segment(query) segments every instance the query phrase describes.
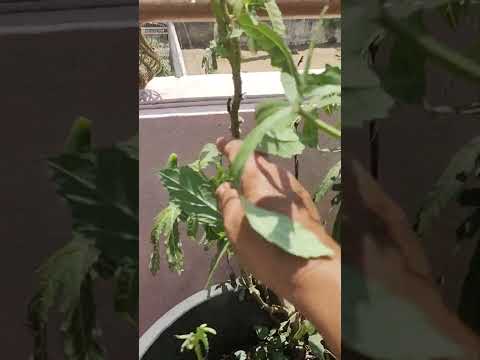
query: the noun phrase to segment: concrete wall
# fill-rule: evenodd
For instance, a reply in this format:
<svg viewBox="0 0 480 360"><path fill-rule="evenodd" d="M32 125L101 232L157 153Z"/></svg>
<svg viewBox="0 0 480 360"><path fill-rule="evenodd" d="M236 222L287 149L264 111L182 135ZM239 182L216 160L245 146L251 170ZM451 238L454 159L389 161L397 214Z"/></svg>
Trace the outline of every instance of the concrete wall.
<svg viewBox="0 0 480 360"><path fill-rule="evenodd" d="M176 23L175 26L182 49L202 49L208 47L210 42L213 38L213 23ZM286 20L285 22L287 29L287 36L286 40L291 47L298 47L300 48L308 46L313 32L316 25L316 20ZM319 40L319 44L339 44L341 41L341 19L326 19L323 31Z"/></svg>
<svg viewBox="0 0 480 360"><path fill-rule="evenodd" d="M35 270L53 252L71 240L71 214L67 205L55 192L55 188L50 179L45 158L62 152L68 131L74 119L81 114L93 121L94 143L104 146L126 139L135 134L138 122L137 112L138 84L137 28L93 31L73 31L32 35L1 36L2 52L0 59L2 118L4 129L0 149L2 156L0 163L0 200L4 210L0 223L0 232L3 244L0 271L2 279L2 309L0 313L2 348L2 359L28 359L32 350L32 339L26 324L27 304L37 284ZM133 359L138 356L136 330L114 313L112 284L99 282L96 294L97 312L103 331L102 341L107 345L110 359ZM52 359L63 359L62 343L59 336L60 322L52 321L50 331L50 355Z"/></svg>

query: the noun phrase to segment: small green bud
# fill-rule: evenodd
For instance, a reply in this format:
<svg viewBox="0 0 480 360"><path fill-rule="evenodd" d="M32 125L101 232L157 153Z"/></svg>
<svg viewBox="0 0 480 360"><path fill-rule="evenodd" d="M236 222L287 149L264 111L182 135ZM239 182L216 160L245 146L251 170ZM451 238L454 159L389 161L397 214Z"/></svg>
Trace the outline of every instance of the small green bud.
<svg viewBox="0 0 480 360"><path fill-rule="evenodd" d="M170 168L177 168L177 154L173 153L169 156L167 163L167 167Z"/></svg>

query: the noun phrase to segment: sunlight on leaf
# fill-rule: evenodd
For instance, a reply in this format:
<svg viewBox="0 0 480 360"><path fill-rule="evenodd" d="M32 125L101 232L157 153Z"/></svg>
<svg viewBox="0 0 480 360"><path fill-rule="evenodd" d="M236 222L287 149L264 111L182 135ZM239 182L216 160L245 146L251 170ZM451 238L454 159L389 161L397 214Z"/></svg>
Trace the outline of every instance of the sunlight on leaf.
<svg viewBox="0 0 480 360"><path fill-rule="evenodd" d="M291 220L288 216L261 208L254 205L244 198L242 198L242 204L245 210L246 216L252 228L267 241L275 245L290 254L304 258L314 258L326 256L333 256L333 251L321 242L315 234L299 223Z"/></svg>

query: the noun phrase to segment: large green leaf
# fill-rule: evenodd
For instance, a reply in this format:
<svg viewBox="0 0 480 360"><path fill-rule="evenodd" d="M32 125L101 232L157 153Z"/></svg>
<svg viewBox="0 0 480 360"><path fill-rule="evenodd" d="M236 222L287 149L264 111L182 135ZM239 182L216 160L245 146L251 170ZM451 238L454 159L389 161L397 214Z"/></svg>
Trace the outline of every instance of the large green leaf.
<svg viewBox="0 0 480 360"><path fill-rule="evenodd" d="M162 182L170 195L170 201L177 205L185 214L195 214L200 222L211 224L217 224L220 214L217 208L215 197L213 196L215 190L210 182L203 176L188 166L170 169L164 169L159 172Z"/></svg>
<svg viewBox="0 0 480 360"><path fill-rule="evenodd" d="M87 153L65 154L49 159L49 166L52 171L52 179L57 187L57 193L67 200L72 212L73 224L73 230L84 237L96 240L96 246L102 251L103 255L115 261L126 256L135 258L138 250L138 161L130 157L128 153L116 148L110 148Z"/></svg>
<svg viewBox="0 0 480 360"><path fill-rule="evenodd" d="M437 181L434 187L430 192L427 197L417 216L417 221L415 226L418 236L425 236L432 228L435 220L447 206L459 196L465 186L465 178L469 176L480 166L479 162L480 156L480 137L476 137L469 143L461 148L451 159L449 165Z"/></svg>
<svg viewBox="0 0 480 360"><path fill-rule="evenodd" d="M276 108L273 106L270 108L261 110L269 114L271 116L266 116L248 135L245 139L239 152L233 162L231 168L234 179L238 182L246 162L249 157L254 151L257 146L263 139L266 134L273 129L287 126L295 115L291 107L284 107Z"/></svg>
<svg viewBox="0 0 480 360"><path fill-rule="evenodd" d="M242 197L242 203L248 220L251 227L267 241L277 246L289 254L304 258L314 258L334 255L333 251L321 242L316 235L301 224L282 214L274 212L255 206L247 200Z"/></svg>
<svg viewBox="0 0 480 360"><path fill-rule="evenodd" d="M280 129L273 129L266 134L258 146L258 150L266 153L284 158L291 158L295 155L299 155L303 153L305 147L296 131L291 127L287 127Z"/></svg>
<svg viewBox="0 0 480 360"><path fill-rule="evenodd" d="M36 354L42 353L46 344L46 329L50 310L56 306L63 315L64 348L66 360L95 359L104 359L103 352L97 341L96 331L95 308L93 302L92 287L90 273L97 262L100 254L99 250L94 246L94 242L82 239L75 239L53 254L48 259L38 270L39 281L36 292L29 306L29 319L35 338L34 350Z"/></svg>
<svg viewBox="0 0 480 360"><path fill-rule="evenodd" d="M280 68L283 72L287 72L294 77L297 83L299 83L299 78L297 69L295 65L290 51L281 37L271 28L267 25L262 23L255 24L250 15L248 14L243 14L238 20L239 24L248 36L254 39L258 48L268 52L271 57L272 66Z"/></svg>
<svg viewBox="0 0 480 360"><path fill-rule="evenodd" d="M289 158L302 153L305 147L300 140L300 139L294 128L294 123L297 117L294 112L290 112L286 116L282 124L276 126L266 133L257 148L261 151L269 154L285 158ZM287 103L280 101L264 102L258 106L257 105L256 117L257 124L260 124L286 107Z"/></svg>

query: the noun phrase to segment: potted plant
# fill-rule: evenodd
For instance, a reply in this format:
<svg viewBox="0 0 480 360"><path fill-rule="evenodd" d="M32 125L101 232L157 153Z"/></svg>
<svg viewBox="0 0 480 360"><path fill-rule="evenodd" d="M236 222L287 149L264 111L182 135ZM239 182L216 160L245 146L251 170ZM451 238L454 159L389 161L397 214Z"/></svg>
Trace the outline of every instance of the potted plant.
<svg viewBox="0 0 480 360"><path fill-rule="evenodd" d="M304 72L299 71L284 40L286 30L279 8L274 0L212 0L211 5L216 19L214 39L207 55L225 57L231 65L234 94L227 104L231 134L235 138L240 138L242 121L239 111L242 95L241 68L241 37L252 51L262 50L269 54L272 64L280 69L286 100L266 102L258 105L256 111L256 127L245 137L241 150L230 167L226 167L215 145L207 143L200 152L199 160L182 166L176 154L171 154L166 165L158 174L169 195L169 204L155 217L151 235L153 249L149 265L150 271L154 274L160 270L160 242L164 239L167 262L171 270L180 274L183 270L183 256L179 225L186 226L188 235L206 249L217 248L206 279L206 290L200 292L178 305L157 322L140 340L140 357L146 360L160 356L172 359L180 358L215 359L327 359L333 357L321 336L307 319L293 307L244 270L232 274L229 282L213 287L211 283L212 276L222 259L234 256L214 195L216 188L225 181L230 181L237 185L248 157L256 150L281 158L294 159L297 177L303 151L308 148L319 149L319 135L328 136L338 140L342 137L339 128L321 119L321 113L337 117L340 109L341 76L339 67L327 66L324 72L317 74L310 73L311 62L321 23L314 35L306 58ZM331 250L317 239L310 231L284 215L261 208L244 200L244 210L252 228L266 240L293 255L307 258L332 255ZM320 202L331 189L340 190L340 161L329 172L312 197ZM332 207L341 205L341 197L339 193L332 202ZM338 221L334 226L334 236L339 238L340 227ZM287 225L273 235L275 225L280 223ZM270 20L267 24L259 19L266 14ZM290 246L285 246L285 239L291 241ZM264 221L265 217L274 219L270 222Z"/></svg>
<svg viewBox="0 0 480 360"><path fill-rule="evenodd" d="M114 285L114 305L116 313L130 325L136 327L138 322L138 137L134 137L128 141L103 148L94 147L92 143L91 123L88 119L81 117L74 122L63 153L48 159L48 164L57 193L68 203L72 213L72 235L68 242L44 261L37 271L38 283L28 307L28 321L33 337L33 360L49 360L48 345L49 321L53 308L61 313L61 330L65 359L105 359L106 351L100 339L101 330L97 324L95 297L95 284L102 280L111 281Z"/></svg>

